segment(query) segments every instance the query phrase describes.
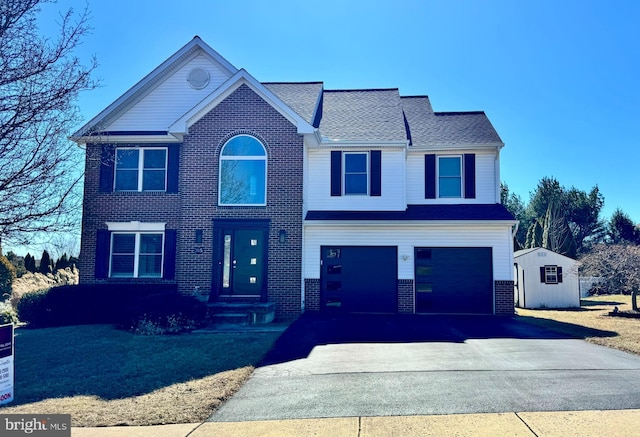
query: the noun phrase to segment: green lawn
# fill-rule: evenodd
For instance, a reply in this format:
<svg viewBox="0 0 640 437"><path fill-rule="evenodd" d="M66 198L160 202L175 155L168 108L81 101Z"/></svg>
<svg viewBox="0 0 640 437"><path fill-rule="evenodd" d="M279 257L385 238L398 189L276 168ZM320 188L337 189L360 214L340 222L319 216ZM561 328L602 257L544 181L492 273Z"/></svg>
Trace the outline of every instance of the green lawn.
<svg viewBox="0 0 640 437"><path fill-rule="evenodd" d="M102 420L108 409L118 412L111 422L134 424L151 424L127 411L136 405L148 404L135 414L151 416L150 410L166 404L168 409L183 408L183 419L169 419L173 412L154 412L152 423L190 422L205 418L248 377L253 367L271 347L279 333L207 334L187 334L172 336L138 336L107 325L82 325L77 326L42 329L16 329L15 352L15 401L0 410L4 413L18 413L33 408L45 408L47 412L71 413L75 424L84 426L114 424ZM105 407L104 414L86 409L97 409L95 402ZM131 416L128 420L118 419L117 414ZM214 406L203 410L200 402ZM190 409L199 413L193 417L188 414ZM201 399L218 400L212 404Z"/></svg>

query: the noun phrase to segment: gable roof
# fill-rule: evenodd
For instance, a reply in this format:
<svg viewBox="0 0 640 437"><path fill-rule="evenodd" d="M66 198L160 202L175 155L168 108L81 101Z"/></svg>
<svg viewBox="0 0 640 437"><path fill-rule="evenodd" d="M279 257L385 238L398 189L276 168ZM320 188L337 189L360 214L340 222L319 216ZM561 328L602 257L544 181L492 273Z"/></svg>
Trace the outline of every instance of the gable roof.
<svg viewBox="0 0 640 437"><path fill-rule="evenodd" d="M416 96L414 97L401 97L401 103L407 122L411 145L415 147L422 147L452 145L479 145L483 144L494 145L503 145L502 141L484 112L480 111L462 112L434 112L427 96Z"/></svg>
<svg viewBox="0 0 640 437"><path fill-rule="evenodd" d="M298 133L303 134L310 134L316 131L310 124L287 105L277 96L254 78L245 69L241 69L212 93L173 123L169 128L169 133L175 137L179 138L188 132L188 128L209 112L222 101L243 84L248 86L282 115L297 127Z"/></svg>
<svg viewBox="0 0 640 437"><path fill-rule="evenodd" d="M297 127L300 134L315 133L315 141L332 142L372 142L408 144L413 148L482 146L501 147L503 143L484 112L434 112L427 96L401 97L397 88L385 89L324 90L323 82L278 82L260 83L244 70L238 70L197 36L188 43L71 136L78 143L86 142L91 134L119 135L121 139L130 134L140 139L173 140L187 133L189 125L197 120L244 82ZM168 78L181 78L185 70L192 67L196 56L208 61L216 71L216 82L212 81L209 87L180 100L180 105L158 106L157 100L177 95L175 89L160 91L170 86ZM169 108L159 116L153 109ZM101 129L102 125L114 129ZM188 96L182 90L180 96Z"/></svg>
<svg viewBox="0 0 640 437"><path fill-rule="evenodd" d="M519 250L514 252L514 259L520 257L524 256L537 251L542 251L549 252L561 257L566 258L566 259L571 261L572 262L577 262L577 260L549 249L544 248L540 247L535 247L537 248L531 248Z"/></svg>
<svg viewBox="0 0 640 437"><path fill-rule="evenodd" d="M186 62L199 54L203 54L227 76L231 76L239 70L197 36L190 41L146 76L111 104L74 133L70 137L78 142L83 136L102 131L101 126L106 126L133 105Z"/></svg>
<svg viewBox="0 0 640 437"><path fill-rule="evenodd" d="M406 140L406 132L402 110L400 106L400 97L398 89L372 89L370 90L327 90L323 93L322 116L319 126L321 135L331 140L348 140L397 141Z"/></svg>
<svg viewBox="0 0 640 437"><path fill-rule="evenodd" d="M263 83L264 86L279 98L294 111L310 124L313 124L317 109L321 98L322 98L323 82L295 83L289 83L279 82L277 83Z"/></svg>

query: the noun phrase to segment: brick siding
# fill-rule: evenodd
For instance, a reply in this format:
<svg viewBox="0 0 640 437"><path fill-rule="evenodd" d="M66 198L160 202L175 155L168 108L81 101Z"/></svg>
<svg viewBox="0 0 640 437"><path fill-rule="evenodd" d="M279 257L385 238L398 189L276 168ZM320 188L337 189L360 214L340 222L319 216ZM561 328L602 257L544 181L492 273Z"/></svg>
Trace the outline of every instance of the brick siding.
<svg viewBox="0 0 640 437"><path fill-rule="evenodd" d="M495 280L495 315L514 315L514 281L510 280Z"/></svg>
<svg viewBox="0 0 640 437"><path fill-rule="evenodd" d="M305 311L320 311L320 279L310 278L305 278Z"/></svg>
<svg viewBox="0 0 640 437"><path fill-rule="evenodd" d="M398 313L405 314L409 313L411 314L415 312L414 307L414 281L411 279L398 279Z"/></svg>
<svg viewBox="0 0 640 437"><path fill-rule="evenodd" d="M123 221L166 222L169 229L177 229L176 279L180 292L197 295L203 300L208 299L212 288L213 219L270 219L268 251L268 300L276 303L276 317L291 317L301 313L303 140L294 126L247 86L242 85L216 107L191 126L180 147L179 193L99 193L100 145L88 145L87 150L80 273L82 283L96 282L94 277L96 230L106 228L106 221ZM254 134L267 148L267 205L263 207L218 207L218 179L219 153L226 140L239 133ZM195 243L195 230L203 230L203 243ZM287 241L283 244L278 241L280 229L287 231Z"/></svg>

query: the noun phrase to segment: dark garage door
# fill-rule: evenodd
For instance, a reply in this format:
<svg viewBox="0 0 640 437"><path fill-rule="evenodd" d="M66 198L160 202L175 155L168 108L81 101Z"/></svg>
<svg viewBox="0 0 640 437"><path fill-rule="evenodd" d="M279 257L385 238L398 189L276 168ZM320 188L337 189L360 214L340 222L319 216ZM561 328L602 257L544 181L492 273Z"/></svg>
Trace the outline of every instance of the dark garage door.
<svg viewBox="0 0 640 437"><path fill-rule="evenodd" d="M322 246L321 288L321 309L336 310L346 312L360 312L393 313L397 312L397 247Z"/></svg>
<svg viewBox="0 0 640 437"><path fill-rule="evenodd" d="M493 313L493 283L492 248L415 248L415 304L417 313L470 313L489 314Z"/></svg>

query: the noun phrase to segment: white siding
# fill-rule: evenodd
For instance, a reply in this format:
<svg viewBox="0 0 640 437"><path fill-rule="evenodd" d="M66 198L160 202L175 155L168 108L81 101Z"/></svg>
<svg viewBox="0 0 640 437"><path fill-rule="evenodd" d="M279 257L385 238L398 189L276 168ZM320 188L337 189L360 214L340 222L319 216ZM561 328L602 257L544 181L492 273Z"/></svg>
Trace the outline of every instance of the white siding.
<svg viewBox="0 0 640 437"><path fill-rule="evenodd" d="M309 149L308 158L308 178L307 205L309 210L355 210L360 211L369 210L390 211L388 210L402 211L406 209L405 192L405 150L401 148L387 149L382 149L381 161L382 165L381 185L381 196L331 196L330 188L331 168L330 155L332 150L326 149ZM372 148L357 148L349 147L348 151L365 151L372 150Z"/></svg>
<svg viewBox="0 0 640 437"><path fill-rule="evenodd" d="M564 308L580 306L580 296L578 274L576 261L546 249L541 248L514 258L514 261L517 265L516 281L518 286L516 290L516 301L520 307L533 308ZM563 282L556 284L548 284L540 282L540 268L546 265L562 266L563 272Z"/></svg>
<svg viewBox="0 0 640 437"><path fill-rule="evenodd" d="M491 247L493 254L493 264L494 280L513 280L513 255L511 249L511 233L510 226L430 225L413 226L373 225L359 223L354 225L340 226L306 225L304 233L304 261L303 270L305 278L320 278L320 247L325 245L348 246L398 246L398 279L414 279L414 247Z"/></svg>
<svg viewBox="0 0 640 437"><path fill-rule="evenodd" d="M407 159L407 204L453 204L464 203L487 204L499 203L499 199L496 198L496 179L496 169L498 164L495 152L476 152L476 199L425 199L425 152L420 153L416 152L410 152ZM442 152L441 155L460 155L471 152L467 151L453 151Z"/></svg>
<svg viewBox="0 0 640 437"><path fill-rule="evenodd" d="M229 76L207 57L201 54L187 62L164 80L107 127L103 130L116 131L166 131L169 126L209 94L219 87ZM210 78L209 84L205 88L197 90L191 87L186 80L190 71L197 67L202 68L209 72Z"/></svg>

